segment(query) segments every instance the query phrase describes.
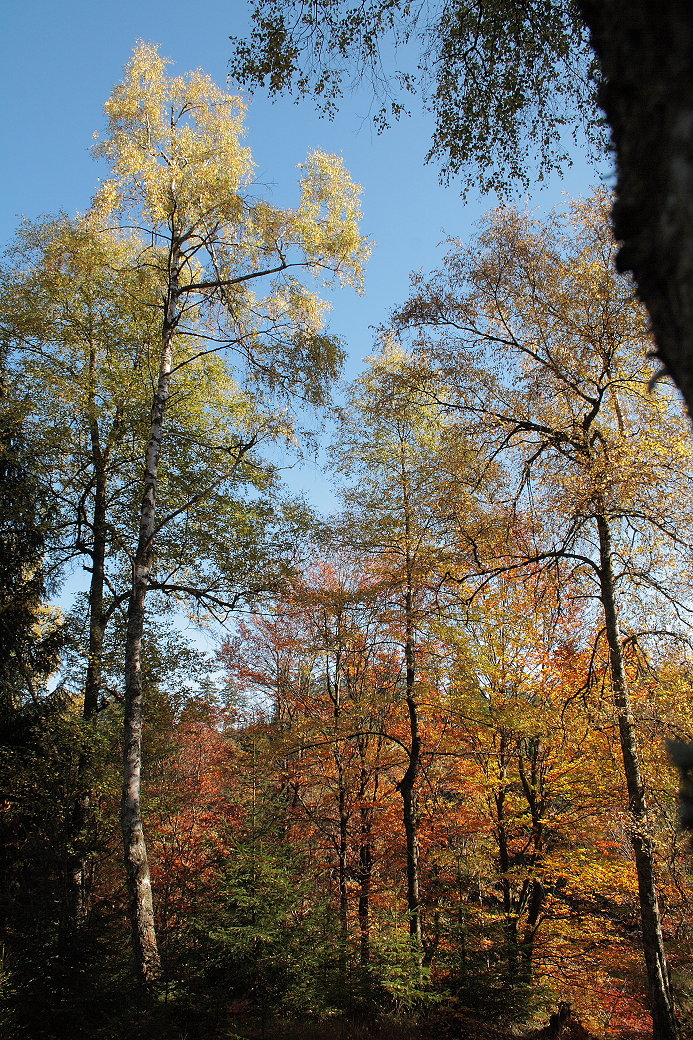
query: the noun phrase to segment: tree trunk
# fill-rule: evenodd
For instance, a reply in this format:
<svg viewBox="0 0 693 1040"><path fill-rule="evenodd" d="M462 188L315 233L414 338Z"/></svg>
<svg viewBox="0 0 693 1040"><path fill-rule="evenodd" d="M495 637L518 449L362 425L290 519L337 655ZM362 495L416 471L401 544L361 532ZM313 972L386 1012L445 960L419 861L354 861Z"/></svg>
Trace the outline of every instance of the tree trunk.
<svg viewBox="0 0 693 1040"><path fill-rule="evenodd" d="M83 719L88 723L96 717L101 684L103 647L106 625L104 608L105 568L107 535L106 524L106 494L107 484L106 461L101 445L93 391L96 381L97 347L92 343L90 354L90 434L94 489L94 508L92 520L91 579L88 600L89 630L87 671L84 690ZM71 859L69 880L71 901L70 916L72 928L79 929L84 925L88 906L86 837L91 814L91 792L85 780L91 766L91 752L87 741L83 741L77 766L76 795L72 817L73 845L74 852Z"/></svg>
<svg viewBox="0 0 693 1040"><path fill-rule="evenodd" d="M541 880L535 877L530 884L530 889L527 901L527 916L523 931L521 950L526 972L531 977L535 940L546 898L546 890Z"/></svg>
<svg viewBox="0 0 693 1040"><path fill-rule="evenodd" d="M502 898L504 921L503 925L506 948L506 958L508 982L511 986L516 981L518 960L518 920L513 903L510 875L510 859L506 824L505 799L508 789L506 785L507 761L507 747L506 736L502 734L499 754L500 766L500 785L494 795L496 810L496 833L499 855L500 886Z"/></svg>
<svg viewBox="0 0 693 1040"><path fill-rule="evenodd" d="M368 965L370 958L370 895L372 872L372 852L370 816L366 807L362 805L360 816L359 871L358 869L359 887L358 911L360 938L360 962L362 966Z"/></svg>
<svg viewBox="0 0 693 1040"><path fill-rule="evenodd" d="M420 766L421 742L417 702L415 688L415 654L413 641L412 604L411 586L406 591L405 614L406 634L405 641L406 699L409 717L410 737L409 759L406 771L398 786L403 800L403 818L406 841L407 894L410 935L419 964L423 964L423 952L419 884L419 854L417 810L415 788Z"/></svg>
<svg viewBox="0 0 693 1040"><path fill-rule="evenodd" d="M614 703L617 711L620 740L629 801L631 824L629 836L634 853L638 883L643 948L647 973L649 1001L655 1040L675 1040L679 1035L679 1026L676 1017L668 967L665 955L655 876L653 839L650 834L643 780L638 757L634 723L625 671L615 594L610 526L604 512L600 511L596 518L599 534L601 595L605 617Z"/></svg>
<svg viewBox="0 0 693 1040"><path fill-rule="evenodd" d="M605 80L600 98L611 127L617 162L617 194L613 215L616 237L622 244L618 260L620 269L634 274L639 294L650 314L659 357L679 387L693 416L693 11L689 0L580 0Z"/></svg>
<svg viewBox="0 0 693 1040"><path fill-rule="evenodd" d="M406 445L403 439L400 444L400 468L404 529L405 567L404 632L405 687L410 733L409 760L404 776L398 785L403 801L403 819L406 842L407 897L410 935L418 966L423 967L423 942L420 905L418 824L415 788L420 768L421 744L416 686L416 663L414 609L414 561L412 547L412 522Z"/></svg>
<svg viewBox="0 0 693 1040"><path fill-rule="evenodd" d="M89 595L89 629L88 662L84 696L83 719L89 723L97 713L101 679L104 635L106 626L103 608L104 599L105 545L105 517L103 507L103 495L99 495L97 486L94 522L94 540L92 556L92 576ZM72 818L75 853L70 864L71 916L73 928L83 925L87 910L87 856L84 845L91 812L91 792L86 784L86 778L91 765L91 751L84 742L79 753L76 784L77 792Z"/></svg>
<svg viewBox="0 0 693 1040"><path fill-rule="evenodd" d="M543 850L545 797L544 785L539 762L542 744L541 738L535 737L528 741L527 752L531 770L528 777L525 765L524 748L520 748L518 758L518 769L523 790L530 812L532 823L532 845L531 862L536 865L540 864ZM535 941L546 899L546 889L540 878L535 876L528 884L520 903L528 909L523 929L522 950L523 969L529 982L531 975Z"/></svg>
<svg viewBox="0 0 693 1040"><path fill-rule="evenodd" d="M160 962L155 931L151 882L140 806L143 697L141 674L141 643L144 620L146 587L140 579L129 603L126 645L126 684L124 722L123 765L123 785L121 799L121 825L129 900L131 931L136 968L143 984L148 988L157 981L160 973Z"/></svg>
<svg viewBox="0 0 693 1040"><path fill-rule="evenodd" d="M378 792L378 777L376 772L371 802L367 805L365 801L369 782L369 772L366 762L366 746L364 737L358 737L357 742L361 763L358 796L360 829L358 878L359 884L358 913L360 940L360 965L365 966L370 962L370 900L373 864L372 831L372 814Z"/></svg>
<svg viewBox="0 0 693 1040"><path fill-rule="evenodd" d="M96 480L93 528L92 572L89 595L89 631L88 660L84 694L83 718L90 721L97 713L101 686L103 659L103 649L106 627L106 614L104 608L106 536L105 474L97 473Z"/></svg>
<svg viewBox="0 0 693 1040"><path fill-rule="evenodd" d="M123 784L121 800L121 824L129 899L133 949L137 971L146 988L151 988L160 976L161 968L155 929L151 883L140 805L142 745L143 691L141 668L141 652L145 615L145 604L153 560L158 470L161 452L165 411L170 391L174 332L177 324L178 284L182 259L173 239L169 262L169 282L162 333L162 349L157 387L153 401L146 455L138 541L133 567L133 585L128 607L125 659L125 687L123 765Z"/></svg>
<svg viewBox="0 0 693 1040"><path fill-rule="evenodd" d="M347 884L348 830L349 814L341 760L338 764L339 784L339 852L339 909L341 948L340 957L343 970L346 970L346 953L348 937L348 888Z"/></svg>
<svg viewBox="0 0 693 1040"><path fill-rule="evenodd" d="M341 654L338 635L334 664L334 680L330 674L329 663L326 664L326 681L328 693L333 705L334 737L334 758L337 774L338 790L337 794L338 802L339 834L337 845L338 861L339 914L340 930L340 948L339 961L341 981L344 985L346 975L348 932L348 828L350 816L340 741L340 728L342 696ZM329 629L327 618L325 618L324 637L325 645L329 646L332 641L332 634Z"/></svg>

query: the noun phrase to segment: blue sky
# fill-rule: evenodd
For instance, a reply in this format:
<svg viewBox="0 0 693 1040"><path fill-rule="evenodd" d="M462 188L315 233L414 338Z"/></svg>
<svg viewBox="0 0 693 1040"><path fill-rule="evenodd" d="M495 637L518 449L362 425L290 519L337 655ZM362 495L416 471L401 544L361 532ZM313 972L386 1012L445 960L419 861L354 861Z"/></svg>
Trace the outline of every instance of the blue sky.
<svg viewBox="0 0 693 1040"><path fill-rule="evenodd" d="M100 171L90 154L93 132L103 126L103 105L139 38L159 44L162 54L172 59L177 73L200 67L223 85L229 72L230 34L241 35L247 24L247 0L208 0L200 6L178 0L122 0L117 5L91 0L11 0L4 6L0 44L0 95L3 101L5 154L3 191L0 200L0 242L8 244L21 216L33 218L62 209L70 213L88 208ZM417 114L378 138L370 123L370 96L348 95L334 123L319 118L309 100L296 105L286 98L272 103L260 95L250 99L247 141L258 165L258 179L267 185L267 193L276 203L291 204L298 174L295 166L314 148L341 154L354 179L363 186L364 231L375 243L363 298L346 291L334 295L330 329L342 337L349 353L346 376L354 376L373 347L373 330L406 295L410 270L431 269L441 258L444 235L469 236L479 215L497 203L494 197L471 197L463 204L456 185L440 186L435 167L423 165L432 125L426 115ZM541 212L561 202L562 197L588 193L596 177L578 155L574 166L563 182L557 178L522 202ZM311 497L327 496L317 467L308 466L296 477Z"/></svg>

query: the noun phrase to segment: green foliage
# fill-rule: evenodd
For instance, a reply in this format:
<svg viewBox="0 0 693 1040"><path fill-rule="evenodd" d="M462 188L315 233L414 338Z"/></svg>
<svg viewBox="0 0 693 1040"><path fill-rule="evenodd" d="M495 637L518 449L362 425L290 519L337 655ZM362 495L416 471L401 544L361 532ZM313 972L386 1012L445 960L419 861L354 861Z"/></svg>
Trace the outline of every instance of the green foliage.
<svg viewBox="0 0 693 1040"><path fill-rule="evenodd" d="M571 165L570 153L581 131L598 148L603 131L596 98L598 75L596 61L589 47L588 34L577 4L569 0L494 0L490 3L471 4L463 1L444 7L428 51L437 71L431 104L437 122L428 158L440 162L444 177L462 172L471 178L484 189L506 194L516 184L526 189L550 173Z"/></svg>
<svg viewBox="0 0 693 1040"><path fill-rule="evenodd" d="M11 737L4 736L0 751L0 785L6 796L0 819L0 902L5 980L1 999L8 1036L34 1038L68 1033L77 1037L87 1021L93 1026L116 1002L128 969L121 924L123 909L117 897L110 902L100 898L90 904L83 926L76 929L71 902L70 872L75 853L73 816L79 788L78 748L89 748L91 764L89 779L95 811L88 832L80 837L82 852L90 857L93 884L107 880L101 875L112 854L114 833L107 804L112 795L117 766L115 735L117 715L102 715L98 728L86 725L74 704L55 694L16 709Z"/></svg>
<svg viewBox="0 0 693 1040"><path fill-rule="evenodd" d="M7 727L17 706L38 695L44 683L55 669L64 639L57 613L48 609L43 603L48 589L43 558L53 505L46 489L38 486L32 469L33 461L17 417L5 394L4 379L0 394L0 726Z"/></svg>
<svg viewBox="0 0 693 1040"><path fill-rule="evenodd" d="M38 473L53 491L53 529L61 533L51 551L55 566L81 555L92 566L105 550L106 594L104 621L109 621L130 579L131 563L126 549L136 535L140 472L151 407L149 355L159 347L157 316L161 287L152 268L139 264L143 244L129 233L118 234L91 217L75 220L62 217L22 226L1 276L0 322L12 358L6 381L30 441ZM285 544L276 552L278 519L270 499L275 481L273 471L251 450L237 465L236 446L251 440L284 436L288 428L282 417L260 416L257 397L239 390L226 360L214 353L200 352L198 339L180 336L176 392L170 403L166 462L161 468L158 491L160 509L170 520L160 535L156 579L181 598L194 591L222 612L235 595L253 592L272 584L283 565Z"/></svg>
<svg viewBox="0 0 693 1040"><path fill-rule="evenodd" d="M140 42L105 107L109 125L95 152L109 160L113 177L103 182L93 205L101 217L152 228L151 246L144 243L140 259L158 273L164 286L171 276L169 312L160 315L170 335L183 336L194 324L196 334L209 342L202 352L229 350L247 378L274 394L303 396L312 404L323 403L343 356L336 341L324 333L324 302L298 278L301 272L360 288L369 246L359 233L360 189L351 179L340 157L315 152L307 157L300 182L300 199L295 210L282 210L256 198L251 150L243 144L245 107L242 100L222 91L200 71L176 78L165 75L167 63L155 48ZM278 425L264 400L262 411ZM177 357L174 372L181 371L181 360Z"/></svg>
<svg viewBox="0 0 693 1040"><path fill-rule="evenodd" d="M449 939L437 965L440 976L440 985L470 1017L480 1017L485 1020L516 1022L529 1020L538 1010L549 1006L554 996L532 976L531 963L519 960L514 974L509 975L507 957L507 940L501 915L488 914L483 920L478 917L468 925L457 924L450 929Z"/></svg>
<svg viewBox="0 0 693 1040"><path fill-rule="evenodd" d="M245 39L232 36L234 76L245 85L266 85L272 94L287 91L312 95L326 114L333 114L343 89L367 81L382 104L374 119L380 130L404 111L409 99L417 90L435 118L435 130L428 158L440 162L444 178L462 172L466 186L507 193L516 183L526 188L534 181L571 163L567 138L583 135L597 151L603 148L603 126L597 103L598 70L578 4L572 0L495 0L489 3L469 2L414 4L406 0L370 0L355 7L349 0L325 0L315 5L302 0L254 0L251 31Z"/></svg>
<svg viewBox="0 0 693 1040"><path fill-rule="evenodd" d="M358 233L358 192L337 158L316 153L306 162L296 210L281 212L251 194L252 162L241 136L243 107L199 74L171 79L155 49L140 45L108 104L109 132L100 149L114 167L89 218L25 225L0 280L0 331L5 342L0 435L0 891L2 1030L16 1039L218 1036L245 1016L256 1033L282 1017L344 1035L348 1018L413 1022L443 1001L478 1018L525 1020L591 979L583 1005L600 1022L615 1014L599 988L640 985L634 965L636 888L623 843L627 831L616 769L605 657L588 608L592 505L608 497L618 531L621 591L636 576L625 649L644 731L668 934L683 979L690 961L691 902L674 829L670 778L657 744L663 733L691 739L689 661L670 659L671 638L690 602L688 567L670 565L692 541L686 519L665 503L685 499L690 483L689 439L667 396L646 393L642 317L609 266L604 197L573 208L581 230L574 249L560 224L539 226L506 210L491 217L471 251L455 246L445 273L423 280L398 318L422 350L410 357L390 338L345 400L334 469L347 478L344 519L320 531L323 549L339 551L299 577L297 563L319 526L302 502L277 503L277 473L260 458L261 445L294 437L285 399L325 404L344 352L323 329L324 304L287 269L358 284L367 249ZM526 133L540 133L543 170L560 161L560 132L586 60L581 21L569 0L495 1L472 8L454 4L430 14L421 43L438 78L428 98L439 119L432 152L449 174L474 157L486 186L524 177ZM157 518L150 531L149 602L139 672L144 693L144 811L164 969L156 1000L145 1009L131 968L116 816L125 617L152 400L150 361L162 346L162 294L174 255L176 311L163 321L175 344L156 481ZM272 90L303 76L294 31L322 41L323 55L377 57L384 31L413 46L417 14L405 0L318 4L257 0L272 66L246 50L245 76L274 75ZM277 592L270 614L227 644L233 696L221 705L215 663L180 637L180 609L207 621ZM416 770L422 944L408 934L400 795L409 739ZM46 608L50 572L80 558L95 572L99 537L105 572L65 620ZM339 63L317 70L319 93L333 105L345 70ZM98 655L101 670L89 718L81 717L85 666ZM151 222L144 241L108 228L128 212ZM424 751L415 754L401 693L411 718L419 710ZM548 569L517 580L529 548ZM573 570L553 566L559 537L572 553ZM664 591L682 614L662 632ZM652 518L657 537L648 542L638 525ZM260 708L268 695L277 698L275 719ZM300 9L302 29L285 20ZM62 649L60 685L51 687Z"/></svg>
<svg viewBox="0 0 693 1040"><path fill-rule="evenodd" d="M371 988L371 1000L374 1007L384 1007L397 1016L425 1011L435 1006L441 998L430 985L430 969L421 967L419 952L408 934L407 923L395 918L382 922L371 943L371 959L368 966L368 976Z"/></svg>
<svg viewBox="0 0 693 1040"><path fill-rule="evenodd" d="M262 1017L272 1013L291 1012L306 1015L320 1015L330 1011L329 995L338 953L327 908L316 902L309 881L297 881L302 872L298 853L275 835L266 834L264 838L259 835L234 845L220 873L218 893L206 911L200 943L206 987L211 986L229 999L247 1000Z"/></svg>

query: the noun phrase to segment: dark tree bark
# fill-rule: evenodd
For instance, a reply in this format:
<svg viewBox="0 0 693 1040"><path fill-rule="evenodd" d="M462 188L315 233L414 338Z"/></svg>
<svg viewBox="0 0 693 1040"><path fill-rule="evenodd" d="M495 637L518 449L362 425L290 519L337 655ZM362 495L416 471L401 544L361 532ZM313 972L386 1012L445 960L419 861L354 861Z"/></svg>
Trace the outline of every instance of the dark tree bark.
<svg viewBox="0 0 693 1040"><path fill-rule="evenodd" d="M540 766L540 757L542 742L540 738L533 738L529 741L528 760L530 771L528 776L522 748L518 755L518 769L523 790L530 812L532 823L532 858L535 863L541 862L544 846L544 819L545 803L543 778ZM523 929L521 951L525 971L531 976L532 964L536 935L542 920L542 915L546 900L546 889L540 877L536 877L524 884L521 902L522 906L526 906L526 916Z"/></svg>
<svg viewBox="0 0 693 1040"><path fill-rule="evenodd" d="M343 689L342 690L341 617L335 618L335 632L331 631L327 614L323 621L322 637L325 647L335 644L334 663L334 676L330 674L329 657L325 676L328 695L333 705L334 739L334 748L333 753L337 775L337 794L339 829L336 844L338 863L339 917L340 925L340 974L344 982L346 971L346 954L348 942L348 855L349 847L348 834L350 818L350 812L340 736Z"/></svg>
<svg viewBox="0 0 693 1040"><path fill-rule="evenodd" d="M400 462L404 531L405 564L404 635L405 690L410 734L409 759L405 773L398 785L403 801L403 819L406 841L407 896L410 934L419 965L423 966L423 941L419 884L418 808L415 789L421 766L421 752L422 746L418 700L416 688L416 663L414 600L414 565L410 492L405 445L402 440Z"/></svg>
<svg viewBox="0 0 693 1040"><path fill-rule="evenodd" d="M362 806L360 812L360 836L358 878L359 884L358 912L360 939L360 963L364 966L370 962L370 897L373 861L372 852L370 813L366 807Z"/></svg>
<svg viewBox="0 0 693 1040"><path fill-rule="evenodd" d="M360 963L363 967L370 962L370 902L373 867L373 846L372 833L373 811L378 793L379 779L376 771L371 798L366 802L370 776L366 758L367 750L367 737L360 736L356 739L361 764L358 794L360 832L359 837L359 852L358 877L359 886L358 913L360 940Z"/></svg>
<svg viewBox="0 0 693 1040"><path fill-rule="evenodd" d="M89 619L88 661L84 692L83 717L86 722L91 722L97 714L102 672L103 648L107 620L104 605L106 542L106 517L105 494L106 481L102 466L95 470L95 497L93 521L93 540L91 553L92 571L88 601ZM88 785L87 778L91 765L91 755L87 745L83 744L79 756L77 775L77 793L73 813L72 823L75 850L70 867L71 911L72 926L78 928L84 923L87 913L88 898L87 887L87 865L88 855L84 846L90 821L92 796Z"/></svg>
<svg viewBox="0 0 693 1040"><path fill-rule="evenodd" d="M102 680L105 633L114 604L107 610L105 600L108 527L107 522L107 498L111 452L123 435L122 414L116 413L111 431L104 445L99 422L99 408L96 398L97 372L97 346L90 333L88 422L89 422L91 478L93 489L93 512L90 520L85 520L85 526L91 527L91 548L86 550L91 560L91 578L88 596L88 619L89 627L87 669L84 688L83 719L88 723L95 719L98 711ZM77 790L72 821L74 854L70 865L71 907L71 927L81 928L86 921L89 899L89 855L87 847L88 831L92 817L92 795L87 779L92 763L92 756L87 741L80 748L76 786Z"/></svg>
<svg viewBox="0 0 693 1040"><path fill-rule="evenodd" d="M415 688L416 668L413 628L413 597L410 578L405 595L405 684L410 734L409 758L406 770L398 786L403 802L403 819L406 843L407 896L410 934L419 963L423 964L423 951L419 883L418 813L415 787L420 770L421 748L418 702Z"/></svg>
<svg viewBox="0 0 693 1040"><path fill-rule="evenodd" d="M348 868L348 825L350 816L347 803L347 794L341 761L338 760L338 776L339 790L338 794L339 812L339 839L338 848L339 870L339 910L342 959L346 968L345 958L348 939L348 886L347 882Z"/></svg>
<svg viewBox="0 0 693 1040"><path fill-rule="evenodd" d="M83 715L86 720L91 720L97 713L101 688L103 661L103 649L108 617L105 607L105 571L107 534L106 525L106 481L105 474L97 470L95 478L96 482L93 523L92 574L89 593L89 635L87 673L85 683Z"/></svg>
<svg viewBox="0 0 693 1040"><path fill-rule="evenodd" d="M654 1040L675 1040L680 1035L664 948L654 866L654 847L649 825L644 785L640 767L635 730L625 669L616 602L610 526L604 511L596 515L599 536L600 554L599 574L607 635L613 696L617 713L620 741L628 794L631 821L629 837L634 853L638 883L643 948L646 965L650 1010L652 1015Z"/></svg>
<svg viewBox="0 0 693 1040"><path fill-rule="evenodd" d="M500 883L504 922L503 926L506 948L507 977L510 985L516 981L518 961L518 940L517 935L518 917L514 907L510 877L510 859L506 821L505 800L508 789L505 780L505 764L502 764L501 784L494 795L496 814L496 835L498 846L498 864L501 878ZM501 740L501 758L503 761L505 738Z"/></svg>
<svg viewBox="0 0 693 1040"><path fill-rule="evenodd" d="M640 296L650 315L659 358L681 391L693 416L693 6L686 0L580 0L605 80L600 96L612 133L618 176L613 219L617 239L622 243L618 259L620 270L633 272Z"/></svg>

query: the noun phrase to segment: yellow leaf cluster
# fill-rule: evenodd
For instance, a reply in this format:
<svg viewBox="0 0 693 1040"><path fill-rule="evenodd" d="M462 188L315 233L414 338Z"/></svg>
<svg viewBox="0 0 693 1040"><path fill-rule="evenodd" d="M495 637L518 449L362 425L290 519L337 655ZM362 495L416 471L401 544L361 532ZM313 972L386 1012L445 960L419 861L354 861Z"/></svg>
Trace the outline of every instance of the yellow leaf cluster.
<svg viewBox="0 0 693 1040"><path fill-rule="evenodd" d="M108 123L106 138L95 147L95 154L110 160L115 177L101 186L94 205L101 213L138 207L155 227L173 222L182 227L210 219L214 213L226 220L238 221L244 208L239 192L252 176L253 164L249 148L241 144L245 109L242 99L225 94L201 70L186 76L172 78L165 75L167 62L152 45L140 42L125 70L124 81L115 88L105 107Z"/></svg>

